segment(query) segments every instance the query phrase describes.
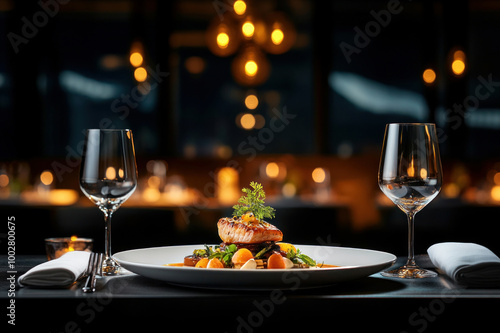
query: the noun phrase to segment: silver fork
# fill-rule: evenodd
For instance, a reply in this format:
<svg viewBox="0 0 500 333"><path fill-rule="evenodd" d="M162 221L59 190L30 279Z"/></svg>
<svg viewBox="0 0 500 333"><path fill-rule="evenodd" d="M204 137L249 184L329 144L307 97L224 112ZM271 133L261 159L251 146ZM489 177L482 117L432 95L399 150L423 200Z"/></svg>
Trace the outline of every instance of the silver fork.
<svg viewBox="0 0 500 333"><path fill-rule="evenodd" d="M102 267L103 253L97 253L91 252L87 269L88 276L84 286L81 290L85 293L90 293L95 291L96 281L96 275L102 275Z"/></svg>
<svg viewBox="0 0 500 333"><path fill-rule="evenodd" d="M80 277L80 278L87 277L89 276L92 270L93 262L94 262L94 258L96 254L97 253L91 252L90 253L89 258L88 265L86 269Z"/></svg>

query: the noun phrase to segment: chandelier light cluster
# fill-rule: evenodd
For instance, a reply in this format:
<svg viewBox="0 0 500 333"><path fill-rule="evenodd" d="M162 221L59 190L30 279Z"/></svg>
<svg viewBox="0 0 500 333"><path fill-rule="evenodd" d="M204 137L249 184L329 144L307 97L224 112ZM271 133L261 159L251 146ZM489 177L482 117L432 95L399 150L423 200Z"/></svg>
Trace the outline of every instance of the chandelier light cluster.
<svg viewBox="0 0 500 333"><path fill-rule="evenodd" d="M250 8L245 1L238 0L233 3L233 10L229 10L221 17L214 18L207 31L207 39L209 50L219 56L224 57L236 54L231 67L232 73L236 81L243 86L256 86L266 82L270 72L270 65L264 53L281 54L288 51L295 44L296 34L294 26L282 12L273 12L267 15L260 15L255 8Z"/></svg>

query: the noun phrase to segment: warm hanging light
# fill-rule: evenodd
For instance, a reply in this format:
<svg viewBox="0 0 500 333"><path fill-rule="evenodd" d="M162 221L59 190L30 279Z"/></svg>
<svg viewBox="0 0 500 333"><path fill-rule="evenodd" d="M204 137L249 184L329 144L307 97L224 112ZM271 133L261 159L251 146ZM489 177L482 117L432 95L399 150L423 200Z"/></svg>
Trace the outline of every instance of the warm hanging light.
<svg viewBox="0 0 500 333"><path fill-rule="evenodd" d="M452 68L453 73L458 76L459 75L463 74L463 73L465 70L465 64L463 60L458 59L453 61L451 66Z"/></svg>
<svg viewBox="0 0 500 333"><path fill-rule="evenodd" d="M208 46L212 53L222 57L228 56L236 52L240 45L241 35L236 27L238 27L236 23L228 17L224 19L224 22L221 22L219 18L214 19L214 20L207 31L206 37Z"/></svg>
<svg viewBox="0 0 500 333"><path fill-rule="evenodd" d="M134 74L135 79L139 82L142 82L146 81L148 75L146 69L143 67L139 67L135 69Z"/></svg>
<svg viewBox="0 0 500 333"><path fill-rule="evenodd" d="M249 19L242 24L242 28L241 29L244 36L249 39L253 37L255 30L255 26Z"/></svg>
<svg viewBox="0 0 500 333"><path fill-rule="evenodd" d="M224 49L228 47L229 41L229 37L227 33L223 32L219 32L217 36L217 46L218 44L219 48Z"/></svg>
<svg viewBox="0 0 500 333"><path fill-rule="evenodd" d="M269 75L269 62L261 51L253 44L249 44L234 60L232 64L232 72L235 79L239 84L247 86L257 85L266 81Z"/></svg>
<svg viewBox="0 0 500 333"><path fill-rule="evenodd" d="M144 59L144 47L142 42L138 40L135 40L132 44L130 50L129 60L130 64L134 67L138 67L142 65L143 65Z"/></svg>
<svg viewBox="0 0 500 333"><path fill-rule="evenodd" d="M271 34L271 39L272 43L276 45L280 45L283 41L284 37L284 34L282 30L278 28L277 28L273 30Z"/></svg>
<svg viewBox="0 0 500 333"><path fill-rule="evenodd" d="M139 52L135 52L131 53L129 60L132 66L137 67L141 66L143 62L143 57L141 53Z"/></svg>
<svg viewBox="0 0 500 333"><path fill-rule="evenodd" d="M247 7L245 1L239 0L237 1L235 1L233 5L233 8L236 14L241 16L241 15L245 14Z"/></svg>
<svg viewBox="0 0 500 333"><path fill-rule="evenodd" d="M241 42L245 41L245 46L232 62L232 75L239 84L247 86L254 86L264 83L269 76L270 66L262 50L274 54L280 54L286 52L294 45L296 38L295 28L285 14L277 12L266 15L266 19L261 19L250 10L246 2L242 0L232 1L232 9L225 12L222 17L215 17L207 30L207 44L212 53L219 56L228 56L234 54L240 46ZM259 126L266 123L259 118Z"/></svg>
<svg viewBox="0 0 500 333"><path fill-rule="evenodd" d="M252 77L256 76L258 71L258 66L255 60L247 60L244 67L244 71L246 76Z"/></svg>
<svg viewBox="0 0 500 333"><path fill-rule="evenodd" d="M466 66L465 61L466 63L466 58L465 53L461 50L457 50L453 52L453 57L451 65L452 72L457 76L458 76L462 75L465 71Z"/></svg>
<svg viewBox="0 0 500 333"><path fill-rule="evenodd" d="M293 25L287 18L284 14L280 13L274 13L269 20L269 27L270 27L266 41L263 46L267 52L274 54L279 54L283 53L287 51L292 47L295 42L296 38L296 33L295 29Z"/></svg>

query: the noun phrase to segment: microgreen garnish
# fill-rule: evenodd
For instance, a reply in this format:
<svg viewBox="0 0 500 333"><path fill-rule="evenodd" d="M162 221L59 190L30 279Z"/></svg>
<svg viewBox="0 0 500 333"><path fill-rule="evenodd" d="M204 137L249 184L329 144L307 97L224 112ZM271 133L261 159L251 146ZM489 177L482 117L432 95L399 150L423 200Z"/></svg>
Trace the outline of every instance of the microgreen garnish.
<svg viewBox="0 0 500 333"><path fill-rule="evenodd" d="M234 254L238 249L236 245L234 244L230 244L223 249L225 250L221 250L220 247L216 247L216 250L211 252L208 257L210 259L214 258L218 258L221 262L223 262L226 267L230 267L231 265L231 260Z"/></svg>
<svg viewBox="0 0 500 333"><path fill-rule="evenodd" d="M226 267L232 267L231 260L234 254L238 249L235 244L231 244L227 246L222 250L219 246L212 247L205 244L205 249L195 249L192 254L199 257L204 257L210 259L216 258L225 264Z"/></svg>
<svg viewBox="0 0 500 333"><path fill-rule="evenodd" d="M270 218L270 219L275 217L275 209L269 206L265 206L264 203L265 197L266 199L265 193L261 184L256 182L251 182L250 185L253 189L243 188L242 191L247 195L242 197L238 200L238 204L232 207L234 210L233 215L240 217L247 213L253 213L257 220L261 221L265 218Z"/></svg>

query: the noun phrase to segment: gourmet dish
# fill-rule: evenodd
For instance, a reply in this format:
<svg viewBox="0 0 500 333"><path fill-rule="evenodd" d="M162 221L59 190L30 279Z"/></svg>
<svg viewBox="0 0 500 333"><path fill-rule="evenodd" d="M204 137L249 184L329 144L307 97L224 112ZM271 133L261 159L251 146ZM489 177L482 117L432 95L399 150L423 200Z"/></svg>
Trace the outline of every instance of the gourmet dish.
<svg viewBox="0 0 500 333"><path fill-rule="evenodd" d="M174 266L188 266L200 268L262 269L318 268L331 267L335 266L318 263L291 244L282 242L283 234L277 227L265 221L264 218L272 219L275 215L275 209L264 205L265 195L262 185L255 182L250 182L251 189L243 188L244 194L238 201L237 205L233 206L234 212L232 217L221 218L217 223L218 233L222 241L221 245L209 246L194 250L192 254L185 257L183 263L177 264L168 264Z"/></svg>

